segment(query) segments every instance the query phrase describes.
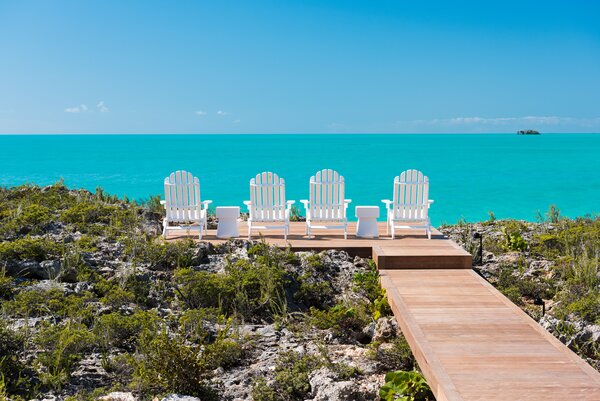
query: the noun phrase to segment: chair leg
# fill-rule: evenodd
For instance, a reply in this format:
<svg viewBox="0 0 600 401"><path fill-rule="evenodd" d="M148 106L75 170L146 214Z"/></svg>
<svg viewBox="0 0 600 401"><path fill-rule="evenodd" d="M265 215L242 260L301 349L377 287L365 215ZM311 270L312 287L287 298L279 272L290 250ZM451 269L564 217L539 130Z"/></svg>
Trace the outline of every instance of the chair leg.
<svg viewBox="0 0 600 401"><path fill-rule="evenodd" d="M347 240L347 223L345 223L344 226L344 240Z"/></svg>
<svg viewBox="0 0 600 401"><path fill-rule="evenodd" d="M392 239L395 239L395 227L392 222L391 227L391 231Z"/></svg>
<svg viewBox="0 0 600 401"><path fill-rule="evenodd" d="M284 228L284 240L287 241L288 232L288 228L287 224Z"/></svg>
<svg viewBox="0 0 600 401"><path fill-rule="evenodd" d="M199 232L199 239L200 241L202 240L203 230L201 225Z"/></svg>
<svg viewBox="0 0 600 401"><path fill-rule="evenodd" d="M248 240L251 240L251 237L252 225L250 221L248 224Z"/></svg>
<svg viewBox="0 0 600 401"><path fill-rule="evenodd" d="M168 223L166 219L164 219L163 224L163 232L162 234L166 239L167 235L167 231Z"/></svg>
<svg viewBox="0 0 600 401"><path fill-rule="evenodd" d="M389 215L386 220L387 220L386 223L386 235L389 235L389 223L390 225Z"/></svg>
<svg viewBox="0 0 600 401"><path fill-rule="evenodd" d="M428 227L426 230L427 236L430 241L431 239L431 227Z"/></svg>

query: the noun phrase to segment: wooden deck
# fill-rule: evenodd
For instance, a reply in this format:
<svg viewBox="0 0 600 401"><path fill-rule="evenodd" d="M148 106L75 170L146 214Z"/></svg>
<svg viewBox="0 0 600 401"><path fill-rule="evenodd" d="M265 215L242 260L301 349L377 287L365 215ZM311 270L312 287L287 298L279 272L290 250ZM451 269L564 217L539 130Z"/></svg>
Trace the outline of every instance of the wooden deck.
<svg viewBox="0 0 600 401"><path fill-rule="evenodd" d="M282 230L253 231L253 239L263 238L270 244L283 247L289 246L296 251L306 251L310 250L319 251L330 249L343 250L354 256L372 257L380 269L427 268L437 269L441 268L448 269L456 268L471 269L472 259L471 255L434 228L431 241L427 239L422 230L396 230L396 240L385 234L385 223L379 223L380 239L366 239L354 237L356 223L349 223L348 232L348 239L344 240L342 230L314 230L312 239L308 239L305 234L305 222L291 222L287 243L283 238ZM203 236L203 240L217 244L227 241L216 237L216 230L208 230L208 235ZM239 222L240 238L247 238L247 226L245 222ZM178 238L184 233L177 235L170 235L169 240Z"/></svg>
<svg viewBox="0 0 600 401"><path fill-rule="evenodd" d="M316 238L308 239L304 234L304 223L291 223L291 232L286 243L281 231L265 231L262 236L268 243L278 246L288 246L295 250L322 250L331 249L346 250L349 254L365 257L372 256L380 272L382 286L386 288L390 305L413 352L438 401L515 400L532 401L565 400L600 401L600 374L540 326L471 269L471 255L436 230L430 241L420 232L408 230L400 233L395 240L385 235L385 225L380 223L380 239L359 239L350 234L345 241L341 231L316 231ZM225 242L215 237L215 229L202 239L215 243ZM246 238L246 223L240 223L240 238ZM354 233L355 225L350 223L349 233Z"/></svg>
<svg viewBox="0 0 600 401"><path fill-rule="evenodd" d="M413 270L381 270L382 285L386 288L391 306L413 352L438 401L481 400L582 400L600 400L600 374L539 325L472 270L432 270L417 269Z"/></svg>

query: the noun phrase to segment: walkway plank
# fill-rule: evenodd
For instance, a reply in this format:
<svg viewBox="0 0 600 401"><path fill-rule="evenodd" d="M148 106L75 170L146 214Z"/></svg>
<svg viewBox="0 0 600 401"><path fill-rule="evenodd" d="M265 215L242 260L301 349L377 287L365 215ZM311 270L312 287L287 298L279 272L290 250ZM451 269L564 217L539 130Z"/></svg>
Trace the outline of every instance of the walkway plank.
<svg viewBox="0 0 600 401"><path fill-rule="evenodd" d="M415 356L437 399L449 401L502 400L544 401L551 400L600 400L600 374L545 330L472 270L436 270L415 269L411 270L380 270L382 285L386 288L390 304Z"/></svg>

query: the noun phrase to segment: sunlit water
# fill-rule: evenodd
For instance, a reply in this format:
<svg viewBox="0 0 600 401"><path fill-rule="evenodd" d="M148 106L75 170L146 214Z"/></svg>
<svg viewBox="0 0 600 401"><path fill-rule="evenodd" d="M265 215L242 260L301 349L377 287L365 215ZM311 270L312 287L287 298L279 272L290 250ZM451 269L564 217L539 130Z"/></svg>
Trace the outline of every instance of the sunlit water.
<svg viewBox="0 0 600 401"><path fill-rule="evenodd" d="M346 178L346 196L353 199L349 215L354 218L354 205L382 205L380 200L391 197L394 176L409 168L421 169L430 179L430 193L435 202L431 210L433 224L454 223L462 217L471 221L488 219L488 211L493 211L497 218L513 218L534 220L538 211L543 213L550 204L556 204L564 215L573 217L600 212L600 134L546 134L539 136L519 136L514 134L396 135L298 135L62 135L0 136L0 184L7 187L31 182L42 185L54 183L62 177L66 185L94 190L98 185L108 192L140 200L163 192L163 178L173 170L185 169L200 177L202 198L214 200L213 205L241 205L248 196L248 182L251 177L262 171L274 171L286 179L288 199L307 199L309 177L321 168L335 168Z"/></svg>

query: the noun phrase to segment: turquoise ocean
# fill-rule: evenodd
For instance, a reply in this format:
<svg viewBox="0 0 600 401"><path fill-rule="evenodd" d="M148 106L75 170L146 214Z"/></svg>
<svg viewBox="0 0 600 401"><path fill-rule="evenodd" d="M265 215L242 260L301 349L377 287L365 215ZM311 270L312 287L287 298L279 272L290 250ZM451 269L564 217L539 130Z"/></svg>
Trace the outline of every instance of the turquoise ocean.
<svg viewBox="0 0 600 401"><path fill-rule="evenodd" d="M600 134L545 134L538 136L519 136L515 134L366 134L220 135L0 135L0 185L8 187L29 183L41 185L51 184L62 178L67 186L93 190L100 185L107 192L139 200L163 192L163 178L174 170L185 169L200 177L202 199L213 199L213 205L241 205L248 197L248 181L261 171L274 171L286 179L287 199L307 199L309 177L320 168L337 169L346 178L346 195L353 200L349 215L353 220L355 205L378 205L384 207L380 200L391 197L394 176L409 168L419 169L429 176L431 198L435 200L430 212L434 225L457 222L461 218L471 221L487 220L489 210L498 218L535 219L538 212L544 213L550 204L555 204L566 217L600 214Z"/></svg>

